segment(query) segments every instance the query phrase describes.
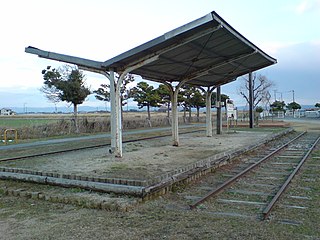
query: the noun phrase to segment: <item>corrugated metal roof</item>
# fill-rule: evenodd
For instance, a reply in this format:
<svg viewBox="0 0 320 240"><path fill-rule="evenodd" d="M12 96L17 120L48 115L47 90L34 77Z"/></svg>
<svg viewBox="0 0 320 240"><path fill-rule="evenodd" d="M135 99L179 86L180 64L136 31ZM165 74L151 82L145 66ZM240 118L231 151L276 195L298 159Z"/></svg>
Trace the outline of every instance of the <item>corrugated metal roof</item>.
<svg viewBox="0 0 320 240"><path fill-rule="evenodd" d="M276 63L276 60L265 53L235 30L215 12L211 12L205 16L169 32L157 38L121 54L102 63L103 68L109 69L114 68L118 73L127 68L152 57L158 56L157 60L131 71L131 73L139 75L146 79L161 82L179 82L186 79L190 80L190 84L202 86L209 86L220 85L234 80L239 76L249 73Z"/></svg>

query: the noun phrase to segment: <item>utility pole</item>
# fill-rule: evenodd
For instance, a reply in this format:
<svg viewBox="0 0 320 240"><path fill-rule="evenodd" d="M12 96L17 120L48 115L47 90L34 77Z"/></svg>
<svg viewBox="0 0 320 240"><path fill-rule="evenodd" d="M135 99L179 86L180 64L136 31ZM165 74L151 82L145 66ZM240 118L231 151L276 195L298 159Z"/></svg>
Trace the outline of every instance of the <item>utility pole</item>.
<svg viewBox="0 0 320 240"><path fill-rule="evenodd" d="M254 111L253 107L254 103L253 94L253 89L252 76L252 72L250 72L249 75L249 127L252 128L254 127Z"/></svg>
<svg viewBox="0 0 320 240"><path fill-rule="evenodd" d="M217 121L216 132L217 134L221 134L222 132L222 118L221 107L222 109L221 102L221 88L219 85L217 88L217 100L216 98L217 104Z"/></svg>
<svg viewBox="0 0 320 240"><path fill-rule="evenodd" d="M282 92L278 92L276 93L280 93L280 97L279 101L283 102L281 101L283 101Z"/></svg>
<svg viewBox="0 0 320 240"><path fill-rule="evenodd" d="M292 90L293 96L293 102L295 102L294 90Z"/></svg>
<svg viewBox="0 0 320 240"><path fill-rule="evenodd" d="M24 103L24 113L27 114L27 103Z"/></svg>

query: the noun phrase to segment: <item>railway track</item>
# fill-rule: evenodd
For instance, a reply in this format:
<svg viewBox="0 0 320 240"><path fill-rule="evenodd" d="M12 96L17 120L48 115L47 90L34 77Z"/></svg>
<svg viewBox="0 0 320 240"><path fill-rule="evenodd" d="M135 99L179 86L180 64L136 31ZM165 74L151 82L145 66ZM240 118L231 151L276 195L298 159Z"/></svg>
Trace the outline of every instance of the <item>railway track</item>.
<svg viewBox="0 0 320 240"><path fill-rule="evenodd" d="M66 149L42 152L21 156L12 157L4 158L0 159L0 162L4 162L16 160L21 160L36 157L52 155L57 154L65 153L69 152L85 150L90 149L105 147L107 147L111 145L110 143L106 143L102 144L96 144L88 146L84 146L80 147ZM140 141L154 139L171 136L171 133L167 134L163 134L159 136L145 137L139 137L134 139L124 140L123 143L127 143ZM185 131L180 133L182 136L182 134L186 134L198 132L203 130L197 129L198 130ZM43 147L40 149L43 150Z"/></svg>
<svg viewBox="0 0 320 240"><path fill-rule="evenodd" d="M184 192L178 193L180 200L184 199L188 204L190 208L208 212L212 214L223 216L239 217L259 219L268 219L271 212L286 189L293 178L297 173L319 141L319 135L312 133L291 134L282 138L272 142L263 147L256 150L249 155L242 156L231 165L223 167L212 173L189 188L186 188ZM292 203L286 202L287 209L296 209L300 207ZM296 200L307 199L305 196L294 196L290 199ZM295 223L295 220L290 221Z"/></svg>

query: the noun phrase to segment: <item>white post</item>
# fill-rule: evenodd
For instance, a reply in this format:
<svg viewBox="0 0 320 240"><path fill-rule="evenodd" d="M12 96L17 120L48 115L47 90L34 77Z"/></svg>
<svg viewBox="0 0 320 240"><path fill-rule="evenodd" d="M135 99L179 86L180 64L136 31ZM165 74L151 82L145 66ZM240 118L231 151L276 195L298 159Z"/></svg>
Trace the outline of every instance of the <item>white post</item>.
<svg viewBox="0 0 320 240"><path fill-rule="evenodd" d="M185 81L187 80L179 82L179 84L174 88L171 84L170 86L169 84L171 93L172 109L172 132L173 142L173 146L179 146L179 140L178 121L178 103L177 105L178 99L178 95L180 87L188 81Z"/></svg>
<svg viewBox="0 0 320 240"><path fill-rule="evenodd" d="M217 111L217 120L216 125L217 123L216 132L218 134L222 134L222 114L221 107L222 109L221 102L221 88L219 85L217 88L217 104L218 102Z"/></svg>
<svg viewBox="0 0 320 240"><path fill-rule="evenodd" d="M127 71L126 71L122 73L119 78L115 87L115 95L116 115L116 127L115 142L116 146L115 151L115 157L117 157L121 158L123 154L122 147L122 128L121 109L121 88L122 82L127 73Z"/></svg>
<svg viewBox="0 0 320 240"><path fill-rule="evenodd" d="M109 77L110 83L110 104L111 112L110 110L111 126L111 147L110 152L113 153L115 152L116 146L116 101L115 90L116 92L115 82L114 71L112 70L111 69Z"/></svg>
<svg viewBox="0 0 320 240"><path fill-rule="evenodd" d="M211 104L212 90L215 88L210 89L210 87L208 87L208 90L206 92L206 136L208 137L212 137L212 119Z"/></svg>
<svg viewBox="0 0 320 240"><path fill-rule="evenodd" d="M116 134L115 141L115 157L117 157L121 158L122 156L122 129L121 110L121 102L120 97L121 99L120 93L121 92L116 90L119 88L116 88L115 96L116 104L115 103L116 109L116 131L115 136ZM121 84L118 81L117 85Z"/></svg>
<svg viewBox="0 0 320 240"><path fill-rule="evenodd" d="M177 88L173 91L172 106L172 130L173 142L173 146L179 146L179 142L178 125L178 111L177 106L178 92L178 88Z"/></svg>

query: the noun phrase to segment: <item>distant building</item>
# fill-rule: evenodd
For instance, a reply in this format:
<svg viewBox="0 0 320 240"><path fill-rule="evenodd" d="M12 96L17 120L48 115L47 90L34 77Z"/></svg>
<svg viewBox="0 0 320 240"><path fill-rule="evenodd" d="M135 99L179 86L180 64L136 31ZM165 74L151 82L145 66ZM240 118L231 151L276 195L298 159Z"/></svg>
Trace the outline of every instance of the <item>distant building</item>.
<svg viewBox="0 0 320 240"><path fill-rule="evenodd" d="M167 112L168 111L168 105L167 104L163 104L159 107L158 112ZM172 109L170 108L169 108L170 111Z"/></svg>
<svg viewBox="0 0 320 240"><path fill-rule="evenodd" d="M314 118L319 118L320 116L320 111L319 109L315 109L316 108L312 109L306 109L305 113L305 117Z"/></svg>
<svg viewBox="0 0 320 240"><path fill-rule="evenodd" d="M15 115L15 112L12 110L7 108L3 108L1 109L0 110L0 115Z"/></svg>
<svg viewBox="0 0 320 240"><path fill-rule="evenodd" d="M285 116L287 116L297 118L306 117L306 110L304 109L297 109L295 110L288 110L285 112Z"/></svg>

